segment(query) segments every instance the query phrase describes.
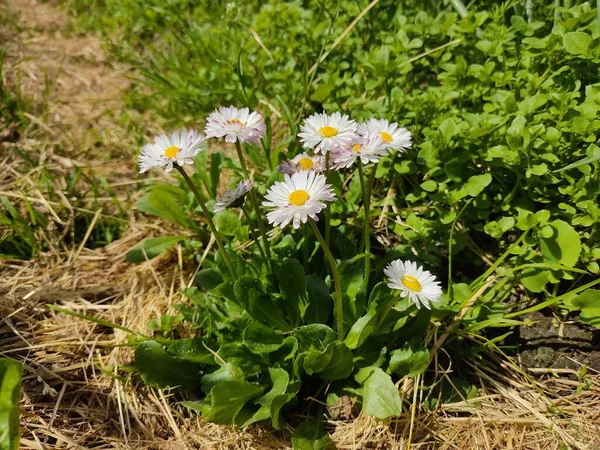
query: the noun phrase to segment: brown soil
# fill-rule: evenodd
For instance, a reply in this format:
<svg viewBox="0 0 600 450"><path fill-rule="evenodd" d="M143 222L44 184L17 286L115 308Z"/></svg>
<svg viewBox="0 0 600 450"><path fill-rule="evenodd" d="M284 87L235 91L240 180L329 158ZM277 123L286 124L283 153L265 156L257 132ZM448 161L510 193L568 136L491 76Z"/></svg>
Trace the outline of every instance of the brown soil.
<svg viewBox="0 0 600 450"><path fill-rule="evenodd" d="M132 352L125 332L50 310L47 303L145 332L147 323L183 300L177 291L191 282L196 268L180 263L179 250L138 266L127 263L123 255L145 237L163 232L161 224L131 215L128 234L105 248L92 250L80 244L73 248L53 247L32 261L2 261L0 287L0 356L11 356L24 364L21 416L23 449L276 449L291 448L289 430L277 434L266 427L253 427L243 430L203 423L202 419L177 405L171 392L147 388L136 378L122 377L119 367L132 361ZM127 69L106 62L98 38L72 33L69 17L54 4L32 0L9 0L9 8L20 13L20 33L8 42L8 83L36 103L47 103L47 111L29 115L30 124L20 136L13 135L1 144L10 156L0 159L0 191L21 200L27 195L51 218L53 207L35 188L35 172L24 176L15 170L20 161L10 150L16 145L56 172L56 188L60 190L66 173L74 166L84 167L89 173L106 174L111 185L122 190L133 183L135 142L116 124L123 107L121 92L128 88ZM555 450L569 448L584 450L600 449L600 376L591 369L582 381L568 378L578 367L562 376L534 381L515 364L506 360L471 367L479 384L479 398L447 405L434 412L415 407L426 394L421 381L403 380L399 385L408 409L396 420L380 421L351 413L351 407L339 412L338 419L325 422L339 449L504 449ZM453 375L454 368L435 366L440 380Z"/></svg>

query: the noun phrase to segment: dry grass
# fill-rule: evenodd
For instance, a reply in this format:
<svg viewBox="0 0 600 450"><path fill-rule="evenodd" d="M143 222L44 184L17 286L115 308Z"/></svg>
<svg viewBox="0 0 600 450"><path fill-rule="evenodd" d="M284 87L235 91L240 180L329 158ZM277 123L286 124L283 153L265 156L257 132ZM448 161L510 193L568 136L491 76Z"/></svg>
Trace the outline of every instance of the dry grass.
<svg viewBox="0 0 600 450"><path fill-rule="evenodd" d="M0 282L0 353L24 362L22 413L22 448L27 449L218 449L277 449L290 447L290 432L272 432L268 428L256 427L241 430L204 423L199 417L178 406L171 393L147 388L137 379L119 377L118 367L131 362L132 354L125 332L54 312L45 305L54 304L84 314L96 316L144 333L147 322L170 310L173 304L183 300L176 291L189 283L196 268L190 263L181 263L176 252L137 266L125 262L124 255L144 237L161 232L160 224L131 216L128 235L104 248L92 250L80 244L74 248L54 248L32 261L3 261ZM497 370L487 369L483 364L472 365L472 375L479 380L480 397L429 411L415 406L426 396L421 380L406 380L399 386L410 406L399 419L383 422L361 415L347 419L327 422L327 427L339 449L503 449L556 450L568 448L591 450L600 448L600 374L588 374L582 383L571 372L534 381L526 378L510 361L492 363ZM57 174L56 186L60 189L62 175L76 164L93 173L109 174L112 183L125 189L134 167L130 148L135 148L115 121L122 109L121 92L128 87L124 69L107 64L95 37L68 34L69 18L52 4L29 0L12 0L10 7L21 12L22 33L9 43L9 83L18 83L34 102L48 102L48 114L30 118L32 123L16 143ZM20 175L15 169L20 160L11 156L0 159L0 190L22 198L26 186L40 208L51 216L54 207L35 191L35 174ZM440 380L452 373L452 368L437 367ZM97 148L98 133L102 133L102 145Z"/></svg>

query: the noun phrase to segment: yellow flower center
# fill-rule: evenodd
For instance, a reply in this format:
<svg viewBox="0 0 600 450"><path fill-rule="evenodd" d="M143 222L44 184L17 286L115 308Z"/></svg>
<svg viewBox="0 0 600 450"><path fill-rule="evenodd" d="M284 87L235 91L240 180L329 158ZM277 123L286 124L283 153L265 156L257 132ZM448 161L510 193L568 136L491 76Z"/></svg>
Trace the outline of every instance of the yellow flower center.
<svg viewBox="0 0 600 450"><path fill-rule="evenodd" d="M389 133L383 131L379 132L379 133L383 142L386 143L392 142L393 138Z"/></svg>
<svg viewBox="0 0 600 450"><path fill-rule="evenodd" d="M304 157L299 160L298 163L300 166L302 170L306 170L310 169L314 167L314 163L312 159L310 158Z"/></svg>
<svg viewBox="0 0 600 450"><path fill-rule="evenodd" d="M420 283L415 277L411 276L404 276L401 281L407 288L415 292L420 292L422 288L421 284Z"/></svg>
<svg viewBox="0 0 600 450"><path fill-rule="evenodd" d="M176 157L179 150L179 147L175 146L171 146L167 148L166 148L164 152L164 156L168 158L174 158Z"/></svg>
<svg viewBox="0 0 600 450"><path fill-rule="evenodd" d="M235 119L231 119L226 121L226 124L229 125L238 125L241 127L245 126L243 125L245 124L238 119L236 117Z"/></svg>
<svg viewBox="0 0 600 450"><path fill-rule="evenodd" d="M319 133L325 138L330 138L335 136L338 134L338 130L336 128L329 126L325 126L319 129Z"/></svg>
<svg viewBox="0 0 600 450"><path fill-rule="evenodd" d="M294 205L297 206L301 206L305 204L306 202L310 197L308 193L306 191L302 190L296 190L289 194L289 203Z"/></svg>
<svg viewBox="0 0 600 450"><path fill-rule="evenodd" d="M361 144L357 144L352 147L352 148L355 153L359 153L361 148Z"/></svg>

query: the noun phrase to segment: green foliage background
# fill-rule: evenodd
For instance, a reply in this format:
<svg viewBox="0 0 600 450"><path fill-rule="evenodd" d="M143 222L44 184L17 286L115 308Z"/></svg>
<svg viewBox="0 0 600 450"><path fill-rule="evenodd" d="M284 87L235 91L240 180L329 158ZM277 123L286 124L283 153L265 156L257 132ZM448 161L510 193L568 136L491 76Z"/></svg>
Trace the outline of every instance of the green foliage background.
<svg viewBox="0 0 600 450"><path fill-rule="evenodd" d="M595 10L586 2L568 9L537 5L528 12L520 2L471 2L468 15L462 19L447 2L380 1L368 11L311 74L311 68L369 3L365 1L230 2L66 0L82 24L102 31L116 55L140 70L146 82L130 98L135 105L155 109L170 123L194 122L220 104L246 105L271 111L289 127L275 126L275 158L280 151L296 152L295 132L298 121L314 109L343 110L357 119L383 116L412 130L415 150L380 164L375 192L381 205L386 194L396 194L386 203L400 212L388 221L389 232L399 237L392 245L400 254L414 254L436 266L447 267L449 229L460 210L462 228L454 233L452 243L454 278L472 279L484 270L483 256L492 261L510 247L513 267L520 267L520 280L532 292L558 293L560 280L569 280L568 287L588 279L583 273L574 277L568 268L577 267L598 275L600 252L597 224L599 220L597 161L600 155L596 140L600 102L599 66L600 42ZM553 270L536 264L554 264Z"/></svg>

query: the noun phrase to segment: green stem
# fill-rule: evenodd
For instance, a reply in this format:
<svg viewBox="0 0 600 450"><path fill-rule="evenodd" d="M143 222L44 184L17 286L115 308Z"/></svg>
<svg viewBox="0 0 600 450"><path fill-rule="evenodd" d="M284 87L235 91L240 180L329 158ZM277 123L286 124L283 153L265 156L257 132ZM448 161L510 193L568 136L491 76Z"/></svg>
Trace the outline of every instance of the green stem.
<svg viewBox="0 0 600 450"><path fill-rule="evenodd" d="M330 243L331 227L330 221L331 217L331 212L329 207L325 211L325 216L326 220L325 225L325 241L327 245L328 247ZM327 152L325 159L326 159L326 178L329 182L329 168L330 156L330 152Z"/></svg>
<svg viewBox="0 0 600 450"><path fill-rule="evenodd" d="M235 279L236 274L232 264L225 250L223 243L204 201L202 197L199 193L194 184L186 172L185 169L177 164L173 165L180 173L189 186L199 203L213 235L221 252L231 274Z"/></svg>
<svg viewBox="0 0 600 450"><path fill-rule="evenodd" d="M308 262L308 246L307 237L308 239L307 226L305 222L302 226L303 234L303 265L306 271L307 268Z"/></svg>
<svg viewBox="0 0 600 450"><path fill-rule="evenodd" d="M336 310L336 318L338 338L340 341L344 339L343 320L343 306L341 282L337 263L318 228L314 220L309 218L308 220L312 228L315 235L324 251L325 255L329 262L333 275L336 293L336 302L335 306Z"/></svg>
<svg viewBox="0 0 600 450"><path fill-rule="evenodd" d="M364 213L363 238L364 240L365 265L364 282L365 289L368 289L369 278L370 274L370 199L369 190L365 182L362 161L358 157L358 170L362 194L363 195Z"/></svg>
<svg viewBox="0 0 600 450"><path fill-rule="evenodd" d="M259 239L252 225L252 222L249 214L247 210L244 205L243 206L242 204L241 209L248 222L250 233L256 244L262 257L267 264L268 266L268 261L264 252L264 251L259 242Z"/></svg>
<svg viewBox="0 0 600 450"><path fill-rule="evenodd" d="M268 240L266 228L261 218L261 214L255 194L254 186L249 192L252 205L254 209L262 238L265 252L267 256L267 262L268 266L272 269L272 264L271 257L270 248ZM245 161L245 159L239 141L235 141L235 145L237 152L239 161L246 179L251 180Z"/></svg>

